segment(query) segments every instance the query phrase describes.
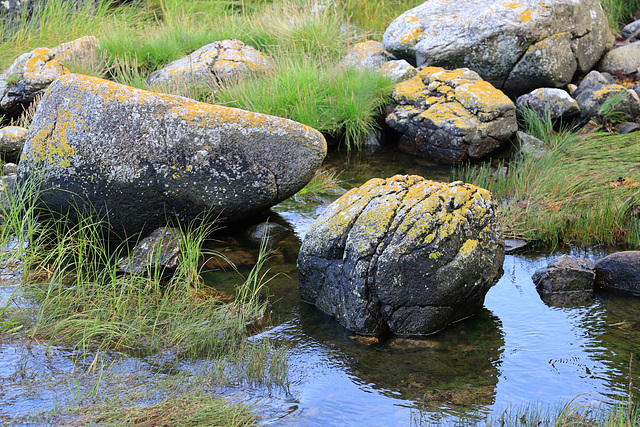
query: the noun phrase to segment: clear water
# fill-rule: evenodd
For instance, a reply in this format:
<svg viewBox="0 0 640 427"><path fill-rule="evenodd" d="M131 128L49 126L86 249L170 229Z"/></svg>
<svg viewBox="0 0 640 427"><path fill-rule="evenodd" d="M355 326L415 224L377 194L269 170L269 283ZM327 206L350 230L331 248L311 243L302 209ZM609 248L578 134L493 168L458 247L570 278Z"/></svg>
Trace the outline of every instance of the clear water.
<svg viewBox="0 0 640 427"><path fill-rule="evenodd" d="M235 398L256 405L264 424L280 426L377 426L446 424L498 412L509 406L537 403L555 408L580 395L580 400L597 404L618 402L627 396L629 380L629 358L640 346L640 299L601 293L590 303L567 306L550 306L541 301L530 278L534 271L562 253L532 253L506 256L503 278L488 292L482 312L436 335L418 340L388 337L380 340L355 336L313 307L300 302L295 264L300 240L331 199L289 200L274 209L280 217L274 219L287 225L293 232L278 244L270 265L272 273L281 273L268 284L273 302L272 326L253 339L267 336L288 346L289 390L227 389ZM69 373L80 370L72 352L35 342L0 341L0 424L17 425L19 417L49 410L87 396L91 384L69 379ZM449 169L414 163L412 158L393 153L363 154L347 159L337 156L327 162L340 171L345 189L358 185L372 177L390 176L396 173L414 173L433 179L448 179ZM122 393L122 388L151 387L162 378L162 361L113 356L100 393ZM219 243L230 256L241 254L255 256L257 249L240 233ZM205 279L222 290L238 282L237 272L208 272ZM3 277L0 287L0 305L16 287L17 278ZM592 249L585 252L573 251L573 255L598 259L607 253ZM196 372L201 361L182 363L182 370ZM632 368L634 383L640 384L637 362Z"/></svg>

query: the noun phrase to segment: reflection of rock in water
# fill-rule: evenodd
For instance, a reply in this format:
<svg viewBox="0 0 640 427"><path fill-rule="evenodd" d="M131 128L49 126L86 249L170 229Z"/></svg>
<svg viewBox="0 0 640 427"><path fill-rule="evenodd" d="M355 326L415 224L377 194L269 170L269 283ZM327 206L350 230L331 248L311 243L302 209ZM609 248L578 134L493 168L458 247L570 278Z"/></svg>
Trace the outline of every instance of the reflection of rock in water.
<svg viewBox="0 0 640 427"><path fill-rule="evenodd" d="M315 308L303 305L301 312L302 329L314 339L333 348L337 348L344 355L345 365L350 367L356 382L368 384L390 396L421 401L421 409L432 409L444 406L466 406L476 404L493 404L498 377L498 369L501 352L504 342L499 320L485 309L472 318L456 324L444 331L425 339L392 338L379 340L369 337L358 337L352 334Z"/></svg>

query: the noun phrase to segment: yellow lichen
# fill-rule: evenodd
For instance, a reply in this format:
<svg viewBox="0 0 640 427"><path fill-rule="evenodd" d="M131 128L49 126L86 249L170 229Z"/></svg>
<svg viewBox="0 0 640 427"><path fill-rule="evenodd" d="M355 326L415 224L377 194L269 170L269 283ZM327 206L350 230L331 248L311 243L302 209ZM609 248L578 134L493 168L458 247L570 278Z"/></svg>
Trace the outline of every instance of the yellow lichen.
<svg viewBox="0 0 640 427"><path fill-rule="evenodd" d="M460 254L465 257L469 257L476 249L478 245L478 241L473 239L468 239L462 246L459 251Z"/></svg>
<svg viewBox="0 0 640 427"><path fill-rule="evenodd" d="M415 27L401 35L399 39L401 43L413 43L417 41L423 34L423 30L419 27Z"/></svg>
<svg viewBox="0 0 640 427"><path fill-rule="evenodd" d="M531 9L526 9L519 14L519 18L520 18L522 23L526 23L531 21L532 19Z"/></svg>

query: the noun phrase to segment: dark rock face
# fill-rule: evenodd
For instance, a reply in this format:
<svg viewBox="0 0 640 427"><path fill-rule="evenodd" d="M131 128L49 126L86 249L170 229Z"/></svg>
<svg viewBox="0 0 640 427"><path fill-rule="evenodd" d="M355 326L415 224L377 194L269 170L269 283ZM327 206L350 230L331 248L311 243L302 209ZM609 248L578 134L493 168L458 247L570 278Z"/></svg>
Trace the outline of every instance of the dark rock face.
<svg viewBox="0 0 640 427"><path fill-rule="evenodd" d="M148 273L153 273L153 269L156 265L163 270L175 270L181 259L182 234L178 228L163 227L157 229L150 235L140 241L131 252L128 257L122 258L118 261L117 265L119 269L125 272L137 275Z"/></svg>
<svg viewBox="0 0 640 427"><path fill-rule="evenodd" d="M501 92L485 81L476 73L468 69L445 70L438 67L425 67L416 76L395 86L392 95L395 105L392 112L387 116L386 123L395 130L404 134L399 141L399 149L439 163L461 163L473 159L479 159L500 148L513 136L517 129L516 108L512 101Z"/></svg>
<svg viewBox="0 0 640 427"><path fill-rule="evenodd" d="M419 176L397 176L386 179L372 179L361 187L348 192L330 206L306 235L298 257L301 298L336 318L345 327L359 334L376 335L388 331L398 335L414 336L432 334L454 322L469 317L482 307L486 292L501 277L504 257L504 245L496 207L488 191L462 182L442 183L426 180Z"/></svg>
<svg viewBox="0 0 640 427"><path fill-rule="evenodd" d="M576 302L590 299L593 295L595 275L594 264L590 260L577 258L566 255L563 256L553 261L543 268L536 271L532 277L534 283L543 300L554 303L572 302Z"/></svg>
<svg viewBox="0 0 640 427"><path fill-rule="evenodd" d="M18 169L19 179L23 181L31 177L42 181L40 202L54 212L69 212L73 207L107 216L114 231L129 236L139 232L148 233L173 218L189 221L205 213L220 215L220 222L232 223L262 211L294 194L306 185L322 162L326 153L326 143L322 135L312 128L286 119L198 102L181 97L144 91L96 78L72 74L60 77L52 84L41 102L29 131Z"/></svg>
<svg viewBox="0 0 640 427"><path fill-rule="evenodd" d="M640 251L625 251L612 254L596 262L595 266L596 270L596 285L602 288L636 293L640 293Z"/></svg>

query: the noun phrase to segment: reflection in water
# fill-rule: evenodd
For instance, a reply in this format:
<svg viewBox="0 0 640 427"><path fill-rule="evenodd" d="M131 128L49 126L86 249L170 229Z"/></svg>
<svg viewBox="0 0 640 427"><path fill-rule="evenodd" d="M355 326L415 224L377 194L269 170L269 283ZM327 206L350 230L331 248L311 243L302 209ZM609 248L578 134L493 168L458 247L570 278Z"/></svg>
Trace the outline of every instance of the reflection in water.
<svg viewBox="0 0 640 427"><path fill-rule="evenodd" d="M613 402L627 395L629 355L640 347L639 313L640 299L600 293L594 301L580 305L553 307L542 302L531 279L533 272L560 254L535 254L506 256L504 277L487 293L484 311L436 335L418 340L388 337L380 341L354 336L321 312L299 300L296 261L300 241L315 219L331 200L305 203L288 201L274 208L282 218L271 218L294 231L277 244L270 263L271 273L278 274L268 285L273 303L272 327L259 335L287 344L290 387L288 393L275 390L243 390L245 396L258 405L266 423L274 425L338 426L403 426L444 420L444 424L501 410L512 405L538 403L549 406L567 402L581 393L589 393L589 400ZM18 343L0 342L0 422L33 410L53 409L56 403L51 395L69 389L68 384L54 379L74 368L69 352L37 346L29 349ZM446 178L449 172L417 165L398 154L383 153L377 157L363 154L349 158L349 170L341 175L345 188L359 185L371 177L387 177L397 173L414 173L430 178ZM211 246L236 261L245 275L258 249L248 243L246 235L219 236L220 242ZM154 387L148 380L157 374L156 364L125 357L112 366L117 373L140 372L144 377L134 379L137 386ZM220 290L232 293L235 285L244 281L237 272L227 266L222 270L204 273L206 282ZM117 395L131 385L120 377L103 386L101 393ZM34 381L22 381L21 376L31 374L53 383L54 387L41 387L35 395L30 388ZM6 299L13 289L0 283L0 300ZM340 170L344 168L344 158L333 158L328 162ZM633 366L634 384L640 384L638 361ZM598 259L603 253L588 252L574 254ZM197 371L198 361L184 361L186 367Z"/></svg>

